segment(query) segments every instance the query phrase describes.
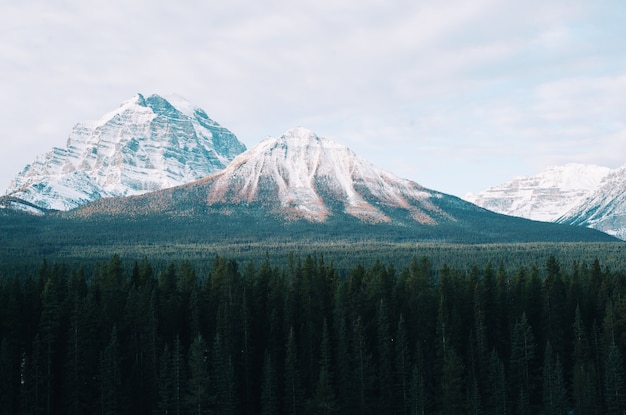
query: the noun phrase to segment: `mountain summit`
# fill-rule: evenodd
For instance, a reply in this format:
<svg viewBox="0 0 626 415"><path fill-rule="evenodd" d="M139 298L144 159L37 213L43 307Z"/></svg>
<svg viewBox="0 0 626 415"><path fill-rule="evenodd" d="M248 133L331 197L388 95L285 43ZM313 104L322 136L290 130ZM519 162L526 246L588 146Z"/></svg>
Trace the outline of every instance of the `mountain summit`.
<svg viewBox="0 0 626 415"><path fill-rule="evenodd" d="M435 224L441 218L452 219L432 201L444 198L443 194L426 189L414 182L399 178L390 173L380 169L353 153L350 149L327 138L323 138L304 128L298 127L287 131L279 138L267 138L252 148L236 157L224 170L185 186L144 196L150 203L140 203L139 207L161 211L184 211L200 202L207 206L237 206L245 208L259 206L273 215L288 220L305 220L309 222L324 222L333 215L347 215L368 223L391 223L392 210L395 215L401 212L421 224ZM133 211L134 199L115 201L126 206L119 213ZM200 199L189 200L189 195ZM170 205L160 206L164 201ZM104 202L95 206L108 204Z"/></svg>
<svg viewBox="0 0 626 415"><path fill-rule="evenodd" d="M390 218L385 212L385 208L396 208L406 210L417 222L433 222L443 213L430 202L431 198L440 196L423 188L414 182L402 179L375 167L369 162L359 157L346 147L326 138L319 137L307 129L299 127L287 131L279 138L267 138L252 149L240 155L223 171L207 179L206 185L210 185L210 191L207 196L207 203L246 203L261 202L271 204L274 211L288 219L303 219L313 222L322 222L335 212L342 212L366 222L389 222Z"/></svg>
<svg viewBox="0 0 626 415"><path fill-rule="evenodd" d="M197 181L172 188L133 197L101 199L67 213L66 217L112 221L118 229L126 229L128 224L143 223L140 233L150 228L152 223L177 223L176 229L184 230L183 239L205 240L209 238L255 240L266 237L273 240L307 238L326 240L340 238L452 242L495 242L613 240L609 236L590 229L538 222L501 215L484 209L456 197L425 188L412 181L400 178L359 157L346 147L303 128L299 127L287 131L279 138L268 138L235 158L225 169Z"/></svg>
<svg viewBox="0 0 626 415"><path fill-rule="evenodd" d="M209 118L203 110L179 97L164 98L158 95L145 96L138 94L117 109L105 115L98 121L77 123L71 131L65 148L54 148L25 167L11 182L6 194L26 201L44 209L68 210L99 198L143 194L193 181L222 169L238 154L245 151L245 146L228 130Z"/></svg>
<svg viewBox="0 0 626 415"><path fill-rule="evenodd" d="M562 217L558 218L557 222L562 223L585 226L600 230L626 241L626 165L611 171L608 175L603 178L600 186L585 199L565 213Z"/></svg>
<svg viewBox="0 0 626 415"><path fill-rule="evenodd" d="M555 221L568 211L582 202L588 196L599 187L605 177L610 173L611 169L604 167L575 163L570 163L565 165L551 167L534 176L528 177L519 177L505 183L494 186L479 193L466 195L465 199L482 207L499 213L543 221Z"/></svg>

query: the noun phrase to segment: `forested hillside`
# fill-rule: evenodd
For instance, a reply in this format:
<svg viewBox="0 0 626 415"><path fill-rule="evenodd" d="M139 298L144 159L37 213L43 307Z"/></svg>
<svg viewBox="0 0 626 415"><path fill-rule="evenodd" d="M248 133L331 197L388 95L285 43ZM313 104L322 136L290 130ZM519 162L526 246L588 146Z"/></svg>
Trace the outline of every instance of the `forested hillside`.
<svg viewBox="0 0 626 415"><path fill-rule="evenodd" d="M265 260L259 267L216 256L208 273L201 275L189 262L183 261L156 268L147 260L124 264L118 255L96 266L68 266L44 261L34 275L3 275L0 281L0 414L53 413L151 414L230 413L258 414L346 413L451 414L563 414L573 410L577 414L621 414L626 404L623 357L626 350L626 275L623 270L611 271L598 261L563 265L552 255L540 267L530 263L510 273L504 263L458 270L445 264L435 270L427 257L415 258L405 269L377 261L366 267L357 264L342 276L320 255L290 256L283 265Z"/></svg>

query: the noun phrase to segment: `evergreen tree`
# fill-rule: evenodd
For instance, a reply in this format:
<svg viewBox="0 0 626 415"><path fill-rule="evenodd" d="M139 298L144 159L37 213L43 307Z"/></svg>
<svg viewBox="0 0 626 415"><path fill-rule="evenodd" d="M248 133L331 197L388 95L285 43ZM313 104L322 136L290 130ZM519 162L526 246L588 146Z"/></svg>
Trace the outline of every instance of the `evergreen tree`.
<svg viewBox="0 0 626 415"><path fill-rule="evenodd" d="M264 360L261 387L261 415L271 415L279 413L280 403L279 401L278 386L276 371L271 361L271 357L266 349Z"/></svg>
<svg viewBox="0 0 626 415"><path fill-rule="evenodd" d="M410 408L408 413L412 415L426 415L426 393L424 375L416 363L412 370L409 393L409 400Z"/></svg>
<svg viewBox="0 0 626 415"><path fill-rule="evenodd" d="M212 391L207 390L209 386L208 357L208 351L204 340L201 335L197 335L190 346L188 362L189 372L189 385L186 403L187 413L201 415L206 413L209 408L214 404L212 397Z"/></svg>
<svg viewBox="0 0 626 415"><path fill-rule="evenodd" d="M573 329L574 339L573 364L572 375L572 397L576 414L589 415L594 413L594 409L597 404L595 401L595 385L597 381L594 377L593 361L591 360L587 336L582 319L580 308L576 307Z"/></svg>
<svg viewBox="0 0 626 415"><path fill-rule="evenodd" d="M336 342L336 361L337 395L339 412L347 412L352 403L353 391L353 387L351 367L351 358L349 342L349 338L346 320L343 316L343 307L337 306L335 316L335 327L337 327ZM338 294L343 291L340 286L338 289Z"/></svg>
<svg viewBox="0 0 626 415"><path fill-rule="evenodd" d="M297 415L302 412L304 395L301 383L301 377L298 358L298 354L293 327L289 330L289 335L286 347L285 368L285 392L284 396L285 410L287 414Z"/></svg>
<svg viewBox="0 0 626 415"><path fill-rule="evenodd" d="M0 414L7 415L15 413L14 404L13 400L16 392L15 381L16 378L13 372L14 364L13 362L16 358L11 351L8 340L6 338L2 338L0 345L0 374L2 374L0 377Z"/></svg>
<svg viewBox="0 0 626 415"><path fill-rule="evenodd" d="M489 367L487 381L487 385L486 414L505 414L509 413L509 407L507 403L507 383L504 365L498 355L494 347L491 353L489 361Z"/></svg>
<svg viewBox="0 0 626 415"><path fill-rule="evenodd" d="M121 371L122 365L120 353L120 346L118 340L117 328L115 325L112 330L109 343L101 354L100 363L100 388L101 410L104 415L111 415L118 414L120 410L121 390Z"/></svg>
<svg viewBox="0 0 626 415"><path fill-rule="evenodd" d="M65 362L65 371L66 373L65 382L66 410L68 414L79 414L84 411L87 399L84 385L88 383L87 366L86 368L85 354L87 346L85 339L87 327L83 324L83 313L89 313L83 307L83 301L81 297L81 293L70 288L70 294L68 297L71 302L70 327L67 337L67 349Z"/></svg>
<svg viewBox="0 0 626 415"><path fill-rule="evenodd" d="M626 409L626 396L624 390L623 367L623 361L620 353L614 340L612 340L609 347L606 359L605 370L605 396L607 415L614 415L623 414Z"/></svg>
<svg viewBox="0 0 626 415"><path fill-rule="evenodd" d="M375 375L372 355L368 348L363 325L361 318L357 317L353 327L352 352L353 366L354 398L354 402L356 405L356 412L363 414L368 413L371 409L371 400Z"/></svg>
<svg viewBox="0 0 626 415"><path fill-rule="evenodd" d="M378 374L377 378L378 384L377 388L380 394L379 401L379 410L383 411L387 411L394 407L393 396L393 375L392 342L393 340L391 335L387 309L384 299L381 299L378 305L377 316L377 329L376 336L377 338Z"/></svg>
<svg viewBox="0 0 626 415"><path fill-rule="evenodd" d="M544 353L543 380L543 407L546 415L566 415L568 406L565 385L559 356L553 352L550 342L548 340Z"/></svg>
<svg viewBox="0 0 626 415"><path fill-rule="evenodd" d="M60 324L60 307L55 280L51 277L46 281L42 295L42 309L39 327L39 342L37 345L40 349L41 360L38 364L41 370L42 377L40 378L42 391L42 405L46 414L52 413L54 404L53 400L55 396L54 385L54 376L56 371L54 366L56 361L55 356L57 349L58 328Z"/></svg>
<svg viewBox="0 0 626 415"><path fill-rule="evenodd" d="M232 414L236 413L237 406L236 399L236 388L234 376L234 369L230 353L227 352L225 345L219 333L217 333L214 340L212 349L213 357L212 375L213 381L213 388L215 395L215 406L217 411L221 414Z"/></svg>
<svg viewBox="0 0 626 415"><path fill-rule="evenodd" d="M410 386L412 373L411 372L411 358L408 344L407 331L403 315L401 313L397 325L396 337L394 343L395 384L394 393L394 399L396 403L395 407L400 414L408 414L410 409Z"/></svg>
<svg viewBox="0 0 626 415"><path fill-rule="evenodd" d="M187 381L186 361L184 357L184 350L179 336L176 337L172 351L172 360L171 367L172 365L173 396L173 415L179 415L184 412L187 389ZM202 340L199 333L195 338L200 338Z"/></svg>
<svg viewBox="0 0 626 415"><path fill-rule="evenodd" d="M330 341L327 322L324 319L320 349L319 372L317 383L315 389L312 410L317 413L325 414L329 414L333 412L337 409L335 399L331 354Z"/></svg>
<svg viewBox="0 0 626 415"><path fill-rule="evenodd" d="M448 347L444 359L441 388L442 404L441 413L449 415L457 414L465 412L463 386L463 375L464 371L463 364L460 358L453 347Z"/></svg>
<svg viewBox="0 0 626 415"><path fill-rule="evenodd" d="M172 362L172 355L167 344L165 344L160 360L157 383L158 383L158 398L156 408L156 414L166 415L175 413L174 398L174 384Z"/></svg>
<svg viewBox="0 0 626 415"><path fill-rule="evenodd" d="M535 396L535 357L536 349L534 337L531 327L526 318L524 313L514 327L511 348L511 362L510 366L511 372L511 391L517 391L517 412L522 415L531 413L531 397Z"/></svg>

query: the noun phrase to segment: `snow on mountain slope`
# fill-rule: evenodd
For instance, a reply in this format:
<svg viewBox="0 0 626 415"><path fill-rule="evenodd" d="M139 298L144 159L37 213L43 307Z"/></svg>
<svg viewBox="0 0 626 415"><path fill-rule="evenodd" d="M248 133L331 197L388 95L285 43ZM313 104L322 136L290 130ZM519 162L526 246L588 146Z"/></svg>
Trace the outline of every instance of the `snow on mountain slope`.
<svg viewBox="0 0 626 415"><path fill-rule="evenodd" d="M414 182L399 178L390 173L374 167L371 163L355 155L350 149L329 139L319 137L309 130L300 127L289 130L279 138L268 138L235 158L224 170L192 183L135 198L106 200L87 206L75 214L86 215L105 213L109 215L126 214L150 214L156 212L171 212L178 215L186 211L209 206L214 210L227 211L240 209L244 212L260 211L289 221L302 220L317 223L325 222L331 216L350 216L368 223L390 223L394 216L422 224L435 224L439 221L454 221L451 217L438 206L450 199L452 204L459 202L473 211L483 210L457 198L426 189Z"/></svg>
<svg viewBox="0 0 626 415"><path fill-rule="evenodd" d="M626 165L614 170L603 179L601 185L584 200L579 204L568 211L561 217L557 219L557 222L562 223L585 226L600 230L621 239L626 240Z"/></svg>
<svg viewBox="0 0 626 415"><path fill-rule="evenodd" d="M612 171L608 168L592 165L572 163L561 166L551 167L532 177L518 177L511 181L490 188L476 195L469 193L464 199L489 210L513 216L517 216L539 221L554 221L586 199L593 191L599 187L603 179Z"/></svg>
<svg viewBox="0 0 626 415"><path fill-rule="evenodd" d="M224 168L235 156L245 150L245 146L228 130L209 118L203 110L179 97L164 98L155 94L147 98L139 94L96 121L79 123L71 131L65 148L54 148L25 167L11 182L6 194L32 203L42 208L61 210L69 210L88 202L106 197L136 195L178 185L199 179Z"/></svg>
<svg viewBox="0 0 626 415"><path fill-rule="evenodd" d="M213 183L207 200L210 204L226 202L245 203L271 198L279 201L282 215L288 218L324 221L331 213L333 204L339 204L345 213L368 222L386 222L391 219L375 204L383 204L408 210L414 219L421 222L434 221L428 212L438 210L428 201L435 194L410 181L402 179L375 167L367 161L356 156L350 149L329 139L319 137L309 130L300 127L289 130L280 138L268 138L250 150L240 155L223 171L207 179ZM411 204L418 199L426 208L420 210Z"/></svg>

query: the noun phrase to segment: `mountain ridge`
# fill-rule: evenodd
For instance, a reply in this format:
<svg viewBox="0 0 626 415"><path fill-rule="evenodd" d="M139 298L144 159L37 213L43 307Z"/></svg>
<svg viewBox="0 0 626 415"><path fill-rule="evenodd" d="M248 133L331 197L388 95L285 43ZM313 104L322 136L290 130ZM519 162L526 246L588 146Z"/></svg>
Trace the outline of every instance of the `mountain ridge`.
<svg viewBox="0 0 626 415"><path fill-rule="evenodd" d="M198 232L195 240L204 240L216 232L224 238L301 238L326 239L343 238L455 242L604 241L613 241L612 237L597 231L564 225L537 222L497 214L453 196L425 188L415 182L397 177L360 158L346 147L300 127L288 131L279 138L268 138L238 156L223 170L196 181L171 188L136 196L98 200L65 213L64 217L81 221L108 221L130 223L148 222L153 218L163 221L174 221L186 230L185 239Z"/></svg>
<svg viewBox="0 0 626 415"><path fill-rule="evenodd" d="M605 167L576 163L569 163L561 166L552 166L533 176L521 176L487 189L476 194L467 193L464 199L487 209L500 213L534 220L547 221L555 221L565 213L577 205L599 186L603 178L610 173L610 169Z"/></svg>
<svg viewBox="0 0 626 415"><path fill-rule="evenodd" d="M35 161L26 166L11 182L5 194L19 198L45 209L67 210L100 198L140 194L195 180L221 169L238 154L245 150L245 146L231 132L214 121L200 108L179 97L170 98L180 109L159 95L145 96L138 94L97 120L78 123L73 127L64 148L57 147L37 157Z"/></svg>
<svg viewBox="0 0 626 415"><path fill-rule="evenodd" d="M555 221L559 223L589 227L600 230L626 241L626 165L612 171L603 179L602 184L585 199L581 203L569 210Z"/></svg>

